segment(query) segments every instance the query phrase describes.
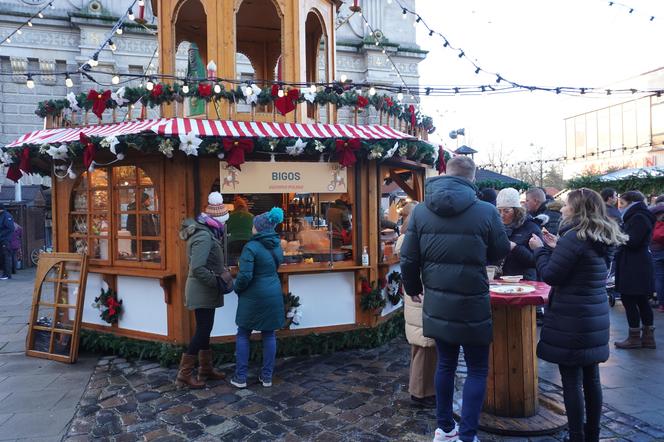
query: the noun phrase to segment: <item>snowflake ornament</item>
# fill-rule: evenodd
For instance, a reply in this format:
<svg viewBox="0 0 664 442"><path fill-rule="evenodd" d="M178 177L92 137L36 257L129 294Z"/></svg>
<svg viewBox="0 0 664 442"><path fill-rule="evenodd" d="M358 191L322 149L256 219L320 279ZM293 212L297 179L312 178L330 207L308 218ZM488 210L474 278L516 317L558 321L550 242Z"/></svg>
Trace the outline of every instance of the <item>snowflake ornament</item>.
<svg viewBox="0 0 664 442"><path fill-rule="evenodd" d="M125 94L125 88L124 86L119 88L116 92L111 93L111 99L119 106L121 106L130 101L124 98Z"/></svg>
<svg viewBox="0 0 664 442"><path fill-rule="evenodd" d="M395 142L394 146L391 148L385 153L384 158L390 158L394 156L399 147L399 143L397 142Z"/></svg>
<svg viewBox="0 0 664 442"><path fill-rule="evenodd" d="M66 160L68 157L68 149L66 145L63 144L57 147L55 146L50 146L46 153L51 156L54 160Z"/></svg>
<svg viewBox="0 0 664 442"><path fill-rule="evenodd" d="M179 135L180 143L179 149L184 152L188 155L198 156L198 149L203 140L198 137L192 132L188 133Z"/></svg>
<svg viewBox="0 0 664 442"><path fill-rule="evenodd" d="M378 146L374 146L370 151L368 155L368 159L378 159L382 158L383 154L383 152L382 148Z"/></svg>
<svg viewBox="0 0 664 442"><path fill-rule="evenodd" d="M314 140L314 144L315 150L321 153L325 151L326 147L325 146L322 142L318 140Z"/></svg>
<svg viewBox="0 0 664 442"><path fill-rule="evenodd" d="M174 145L171 139L164 139L159 145L158 150L168 158L172 158L173 157Z"/></svg>
<svg viewBox="0 0 664 442"><path fill-rule="evenodd" d="M81 109L79 105L75 95L73 92L69 92L66 97L69 102L69 106L72 111L80 111Z"/></svg>
<svg viewBox="0 0 664 442"><path fill-rule="evenodd" d="M301 155L304 151L305 147L307 146L307 142L303 141L299 138L298 138L293 145L289 146L286 146L286 151L289 155L296 156Z"/></svg>

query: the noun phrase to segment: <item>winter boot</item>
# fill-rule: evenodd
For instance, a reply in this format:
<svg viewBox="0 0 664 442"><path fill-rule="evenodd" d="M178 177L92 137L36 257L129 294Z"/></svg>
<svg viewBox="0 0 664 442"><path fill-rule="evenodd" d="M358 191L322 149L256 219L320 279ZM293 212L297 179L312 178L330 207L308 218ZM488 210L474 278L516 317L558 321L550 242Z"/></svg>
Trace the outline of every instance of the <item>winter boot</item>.
<svg viewBox="0 0 664 442"><path fill-rule="evenodd" d="M226 375L222 372L215 369L213 365L213 355L212 350L200 350L198 354L199 365L198 374L198 380L202 382L209 380L221 380L225 379Z"/></svg>
<svg viewBox="0 0 664 442"><path fill-rule="evenodd" d="M629 334L627 338L622 341L618 341L614 342L615 346L620 349L636 349L642 347L641 334L641 330L638 328L629 328Z"/></svg>
<svg viewBox="0 0 664 442"><path fill-rule="evenodd" d="M641 340L643 348L654 349L656 348L656 345L654 333L655 326L644 326L642 330Z"/></svg>
<svg viewBox="0 0 664 442"><path fill-rule="evenodd" d="M206 383L198 381L193 375L193 372L196 360L196 356L183 353L181 357L181 360L176 380L177 387L181 388L187 386L194 389L200 389L204 387Z"/></svg>

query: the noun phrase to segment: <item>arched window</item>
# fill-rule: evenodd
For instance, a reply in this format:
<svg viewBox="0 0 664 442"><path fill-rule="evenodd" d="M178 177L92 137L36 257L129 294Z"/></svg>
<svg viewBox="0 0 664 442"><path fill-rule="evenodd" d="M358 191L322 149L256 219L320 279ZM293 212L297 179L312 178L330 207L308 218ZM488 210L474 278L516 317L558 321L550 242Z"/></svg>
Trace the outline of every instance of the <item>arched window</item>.
<svg viewBox="0 0 664 442"><path fill-rule="evenodd" d="M306 58L306 80L308 84L319 83L325 83L328 81L327 70L328 61L327 46L327 39L323 27L322 19L317 15L316 11L312 10L307 15L305 26ZM318 116L314 104L307 103L307 117L319 121L327 122L327 109L324 108L318 109Z"/></svg>
<svg viewBox="0 0 664 442"><path fill-rule="evenodd" d="M138 265L156 268L163 267L162 253L164 240L162 210L159 197L162 176L160 165L145 164L138 166L134 165L96 168L93 172L83 172L72 194L70 228L70 251L88 254L93 263L126 266Z"/></svg>

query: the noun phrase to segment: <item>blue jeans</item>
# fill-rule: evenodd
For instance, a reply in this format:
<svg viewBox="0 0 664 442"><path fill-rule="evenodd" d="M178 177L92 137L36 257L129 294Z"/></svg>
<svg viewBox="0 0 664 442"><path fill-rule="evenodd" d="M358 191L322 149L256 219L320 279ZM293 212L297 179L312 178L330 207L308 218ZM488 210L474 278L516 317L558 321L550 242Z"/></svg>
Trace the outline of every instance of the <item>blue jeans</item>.
<svg viewBox="0 0 664 442"><path fill-rule="evenodd" d="M250 350L250 336L252 331L239 326L236 337L236 365L235 378L239 381L246 382L247 378L249 356ZM271 381L273 375L276 353L276 339L275 330L270 331L261 331L263 347L263 366L261 372L261 376L264 381Z"/></svg>
<svg viewBox="0 0 664 442"><path fill-rule="evenodd" d="M465 360L467 367L467 376L463 390L463 398L459 436L462 441L473 441L477 432L479 417L485 397L488 369L489 345L483 346L463 346ZM453 409L454 383L460 346L448 344L436 339L436 346L438 354L438 365L435 379L437 406L436 410L437 426L447 432L454 428Z"/></svg>
<svg viewBox="0 0 664 442"><path fill-rule="evenodd" d="M657 297L658 302L659 306L664 306L664 250L658 250L652 252L654 266L655 272L655 282Z"/></svg>

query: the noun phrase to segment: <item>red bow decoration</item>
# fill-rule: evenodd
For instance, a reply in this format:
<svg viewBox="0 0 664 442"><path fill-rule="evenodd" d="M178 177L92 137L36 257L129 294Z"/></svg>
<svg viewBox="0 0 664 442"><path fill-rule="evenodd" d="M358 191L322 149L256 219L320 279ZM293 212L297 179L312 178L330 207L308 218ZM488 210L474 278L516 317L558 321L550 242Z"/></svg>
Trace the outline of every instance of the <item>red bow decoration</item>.
<svg viewBox="0 0 664 442"><path fill-rule="evenodd" d="M22 171L29 173L31 172L30 153L28 147L24 147L21 153L18 165L15 163L10 166L7 172L6 177L17 183L23 175Z"/></svg>
<svg viewBox="0 0 664 442"><path fill-rule="evenodd" d="M271 96L274 98L278 97L278 92L280 88L281 87L277 84L273 84L271 88Z"/></svg>
<svg viewBox="0 0 664 442"><path fill-rule="evenodd" d="M9 166L6 176L8 178L15 182L18 182L23 175L18 165L17 164L13 164Z"/></svg>
<svg viewBox="0 0 664 442"><path fill-rule="evenodd" d="M369 100L366 98L362 96L358 96L357 99L357 106L362 108L366 107L369 103Z"/></svg>
<svg viewBox="0 0 664 442"><path fill-rule="evenodd" d="M394 103L390 97L386 97L384 101L384 102L387 106L388 109L393 106Z"/></svg>
<svg viewBox="0 0 664 442"><path fill-rule="evenodd" d="M252 153L254 145L252 140L247 138L248 139L223 139L223 147L226 154L225 159L229 166L231 166L241 170L241 166L245 161L245 153Z"/></svg>
<svg viewBox="0 0 664 442"><path fill-rule="evenodd" d="M91 142L90 138L81 132L79 138L81 144L83 148L83 163L86 169L89 170L94 160L95 154L95 145Z"/></svg>
<svg viewBox="0 0 664 442"><path fill-rule="evenodd" d="M336 140L336 152L339 157L339 163L345 167L352 166L357 160L355 152L359 150L361 146L361 143L359 139L350 139L348 140Z"/></svg>
<svg viewBox="0 0 664 442"><path fill-rule="evenodd" d="M153 88L151 92L151 96L154 98L157 98L162 95L163 91L163 85L161 84L156 84Z"/></svg>
<svg viewBox="0 0 664 442"><path fill-rule="evenodd" d="M107 90L103 92L99 92L93 89L88 92L87 100L93 102L92 109L93 113L101 120L103 113L107 107L107 102L111 96L111 91Z"/></svg>
<svg viewBox="0 0 664 442"><path fill-rule="evenodd" d="M274 84L272 88L273 98L274 96L275 85L277 88L277 98L274 98L274 104L276 109L283 115L285 115L295 110L300 94L299 90L297 88L293 88L288 90L283 89L283 96L281 97L278 96L278 86Z"/></svg>
<svg viewBox="0 0 664 442"><path fill-rule="evenodd" d="M364 294L369 294L372 290L372 288L368 281L366 279L362 279L361 282L361 293Z"/></svg>
<svg viewBox="0 0 664 442"><path fill-rule="evenodd" d="M210 96L212 93L212 85L208 83L199 83L198 86L198 93L201 98L205 98Z"/></svg>
<svg viewBox="0 0 664 442"><path fill-rule="evenodd" d="M414 128L416 125L416 116L415 109L414 105L411 104L409 107L410 116L411 126Z"/></svg>
<svg viewBox="0 0 664 442"><path fill-rule="evenodd" d="M439 175L446 172L446 163L444 154L444 150L442 146L443 145L439 146L438 157L438 163L437 167L438 173Z"/></svg>
<svg viewBox="0 0 664 442"><path fill-rule="evenodd" d="M108 312L109 316L115 316L115 315L117 311L116 309L120 306L120 304L115 298L109 297L107 301Z"/></svg>

